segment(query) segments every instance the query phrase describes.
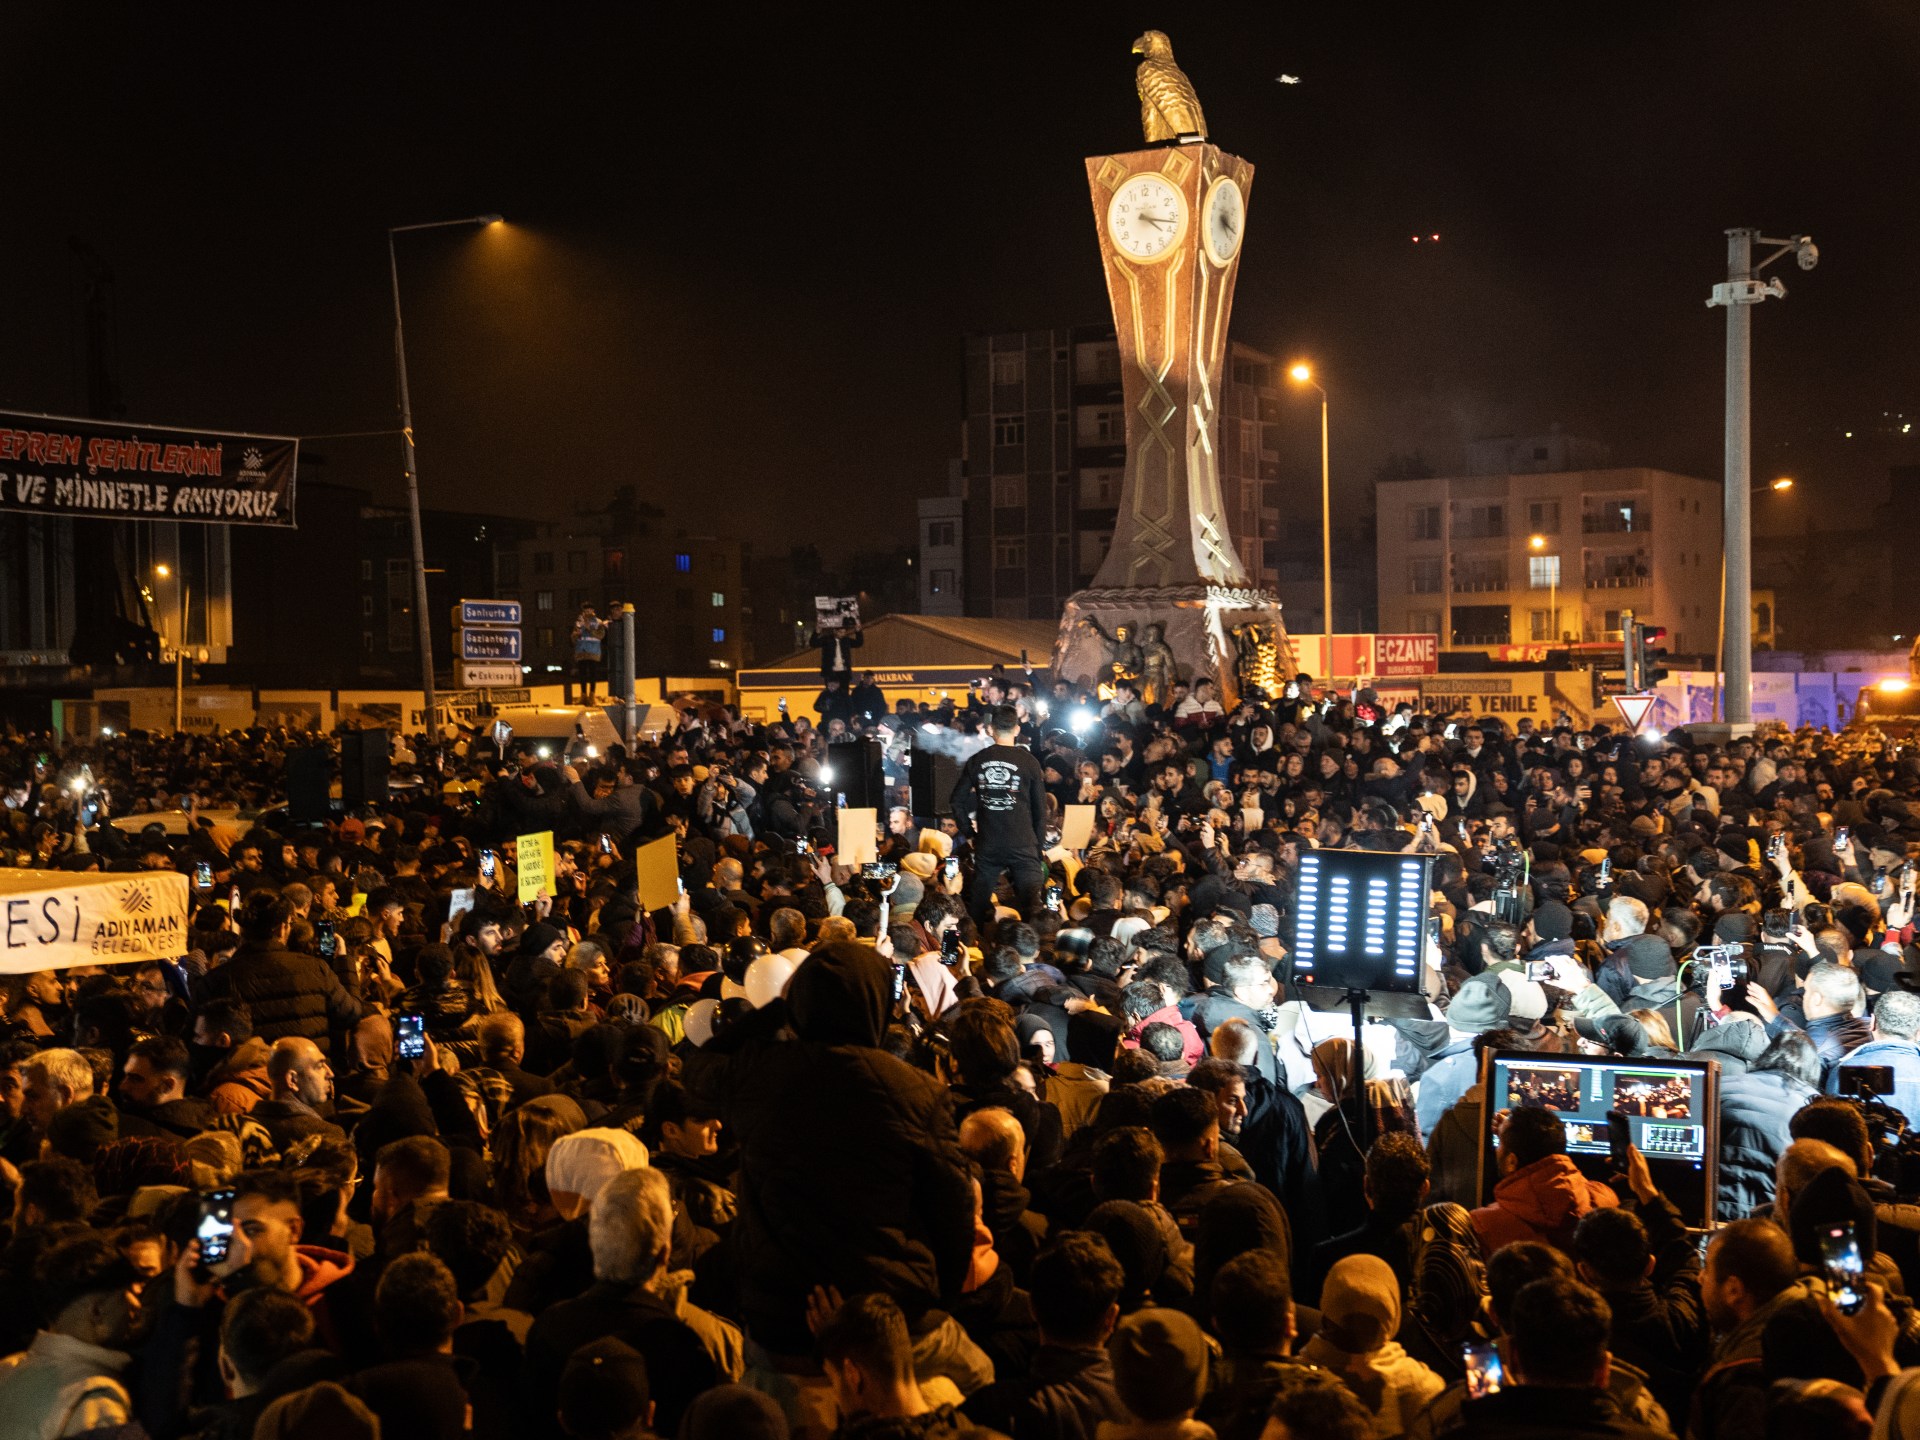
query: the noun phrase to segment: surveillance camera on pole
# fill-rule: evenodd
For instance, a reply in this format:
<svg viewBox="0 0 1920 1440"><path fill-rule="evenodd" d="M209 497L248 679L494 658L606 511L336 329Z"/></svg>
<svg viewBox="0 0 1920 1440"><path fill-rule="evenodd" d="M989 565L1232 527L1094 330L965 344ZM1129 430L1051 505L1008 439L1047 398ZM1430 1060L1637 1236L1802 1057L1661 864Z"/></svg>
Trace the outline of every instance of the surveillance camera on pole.
<svg viewBox="0 0 1920 1440"><path fill-rule="evenodd" d="M1728 229L1728 279L1714 287L1707 305L1727 310L1725 453L1723 508L1726 721L1733 727L1751 727L1751 610L1750 455L1750 308L1769 298L1785 298L1786 288L1780 279L1760 280L1761 272L1791 252L1802 271L1810 271L1818 264L1819 250L1810 237L1801 234L1784 239L1761 236L1755 229ZM1756 264L1752 256L1755 242L1776 247Z"/></svg>

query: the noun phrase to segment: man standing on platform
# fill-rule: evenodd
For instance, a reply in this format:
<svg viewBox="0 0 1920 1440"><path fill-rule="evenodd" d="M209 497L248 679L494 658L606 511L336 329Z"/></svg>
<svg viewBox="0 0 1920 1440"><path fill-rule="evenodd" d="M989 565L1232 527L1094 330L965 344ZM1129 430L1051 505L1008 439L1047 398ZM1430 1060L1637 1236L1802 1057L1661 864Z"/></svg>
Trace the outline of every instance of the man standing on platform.
<svg viewBox="0 0 1920 1440"><path fill-rule="evenodd" d="M1022 917L1037 915L1046 872L1041 839L1046 827L1047 812L1044 771L1030 750L1013 744L1021 725L1015 708L1002 705L992 712L991 727L994 743L966 760L951 796L950 808L961 837L974 841L975 872L970 908L978 924L992 920L994 890L1003 873L1012 880Z"/></svg>

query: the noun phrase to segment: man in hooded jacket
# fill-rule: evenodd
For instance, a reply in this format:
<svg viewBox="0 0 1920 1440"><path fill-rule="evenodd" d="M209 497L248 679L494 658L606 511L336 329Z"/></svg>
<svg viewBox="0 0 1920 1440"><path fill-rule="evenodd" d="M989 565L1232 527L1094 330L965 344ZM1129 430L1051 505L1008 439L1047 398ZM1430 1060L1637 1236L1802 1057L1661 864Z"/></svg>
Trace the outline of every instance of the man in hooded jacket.
<svg viewBox="0 0 1920 1440"><path fill-rule="evenodd" d="M739 1214L733 1237L743 1316L750 1339L775 1356L805 1356L811 1349L805 1303L815 1286L832 1286L846 1296L882 1290L900 1305L917 1340L941 1327L943 1298L958 1294L973 1256L974 1204L971 1173L959 1143L946 1093L932 1078L879 1049L892 1002L889 967L869 945L842 941L816 950L795 971L784 1000L759 1009L688 1057L688 1086L713 1104L740 1149Z"/></svg>

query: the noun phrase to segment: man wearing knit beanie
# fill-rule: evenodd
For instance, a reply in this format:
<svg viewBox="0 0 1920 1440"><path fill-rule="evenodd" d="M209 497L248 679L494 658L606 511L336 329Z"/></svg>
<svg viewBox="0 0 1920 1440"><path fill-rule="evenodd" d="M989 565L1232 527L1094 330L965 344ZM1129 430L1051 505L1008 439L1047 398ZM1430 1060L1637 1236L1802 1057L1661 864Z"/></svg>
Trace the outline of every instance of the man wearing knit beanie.
<svg viewBox="0 0 1920 1440"><path fill-rule="evenodd" d="M1572 935L1573 917L1567 906L1558 901L1547 901L1534 910L1530 922L1533 945L1555 941L1569 941Z"/></svg>
<svg viewBox="0 0 1920 1440"><path fill-rule="evenodd" d="M1117 1325L1107 1345L1117 1394L1142 1431L1157 1435L1182 1435L1206 1392L1208 1371L1208 1347L1200 1327L1187 1315L1170 1309L1146 1308L1129 1315ZM1119 1440L1133 1432L1133 1427L1111 1424L1101 1426L1101 1434ZM1193 1434L1211 1434L1205 1427L1194 1426Z"/></svg>

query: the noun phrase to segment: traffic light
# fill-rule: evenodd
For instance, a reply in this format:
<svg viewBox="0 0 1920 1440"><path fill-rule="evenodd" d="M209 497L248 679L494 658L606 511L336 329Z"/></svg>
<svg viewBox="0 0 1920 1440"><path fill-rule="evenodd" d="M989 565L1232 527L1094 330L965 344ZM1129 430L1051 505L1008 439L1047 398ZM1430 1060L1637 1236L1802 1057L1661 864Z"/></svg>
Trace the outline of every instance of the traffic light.
<svg viewBox="0 0 1920 1440"><path fill-rule="evenodd" d="M1668 633L1665 627L1637 622L1634 626L1636 660L1635 667L1638 690L1652 689L1671 672L1664 665L1669 653L1664 644Z"/></svg>

